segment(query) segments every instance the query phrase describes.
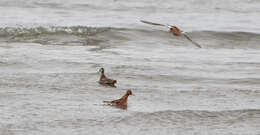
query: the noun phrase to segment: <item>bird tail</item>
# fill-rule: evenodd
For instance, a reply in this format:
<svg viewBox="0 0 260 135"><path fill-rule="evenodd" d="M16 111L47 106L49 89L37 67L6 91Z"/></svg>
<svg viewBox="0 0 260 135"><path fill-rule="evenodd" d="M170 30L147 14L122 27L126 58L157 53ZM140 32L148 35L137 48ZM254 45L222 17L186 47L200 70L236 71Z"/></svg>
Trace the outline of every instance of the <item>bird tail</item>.
<svg viewBox="0 0 260 135"><path fill-rule="evenodd" d="M110 101L102 101L105 103L113 103Z"/></svg>

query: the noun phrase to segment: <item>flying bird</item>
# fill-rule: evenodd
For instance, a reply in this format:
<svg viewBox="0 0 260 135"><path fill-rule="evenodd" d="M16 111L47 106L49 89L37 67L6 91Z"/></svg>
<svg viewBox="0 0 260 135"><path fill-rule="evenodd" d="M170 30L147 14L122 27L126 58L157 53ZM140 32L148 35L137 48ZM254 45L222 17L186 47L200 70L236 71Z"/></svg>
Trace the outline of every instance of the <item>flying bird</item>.
<svg viewBox="0 0 260 135"><path fill-rule="evenodd" d="M167 24L162 24L150 22L148 21L140 20L141 22L152 25L161 26L169 28L170 32L176 36L180 36L182 35L196 46L199 48L201 48L201 46L190 38L188 35L177 27L176 26L172 26Z"/></svg>

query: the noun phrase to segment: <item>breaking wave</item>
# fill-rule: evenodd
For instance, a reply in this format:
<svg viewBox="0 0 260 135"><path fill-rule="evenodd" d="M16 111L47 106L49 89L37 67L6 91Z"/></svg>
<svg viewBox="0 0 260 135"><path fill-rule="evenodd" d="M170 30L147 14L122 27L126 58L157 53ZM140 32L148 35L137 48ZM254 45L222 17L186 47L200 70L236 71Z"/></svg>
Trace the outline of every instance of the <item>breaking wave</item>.
<svg viewBox="0 0 260 135"><path fill-rule="evenodd" d="M29 36L43 34L59 34L86 35L93 35L105 32L110 30L119 31L133 31L147 33L154 32L155 30L150 31L152 30L134 29L121 28L105 27L98 27L78 26L64 27L62 26L52 26L48 27L34 27L30 28L22 27L8 27L0 28L0 37L13 36L24 35L24 36L28 35ZM206 35L219 36L232 37L230 36L239 37L260 37L260 34L256 33L244 32L237 31L239 32L230 32L212 31L195 31L191 32L187 32L194 35L198 34L199 35ZM157 30L158 33L162 32L166 32L164 31Z"/></svg>
<svg viewBox="0 0 260 135"><path fill-rule="evenodd" d="M50 44L61 45L71 45L75 43L77 45L97 45L101 43L107 44L116 42L117 43L122 43L128 41L138 41L142 42L149 41L153 40L157 42L162 42L162 44L169 43L174 45L181 46L187 43L186 40L173 36L168 32L164 30L136 29L125 28L103 27L74 26L69 27L55 26L51 26L49 27L35 27L31 28L21 27L8 27L0 28L0 37L1 41L8 42L25 42L45 44L52 45ZM192 38L200 43L205 47L222 48L260 48L258 44L260 40L260 34L256 33L244 32L232 32L210 31L190 31L192 32L187 32Z"/></svg>
<svg viewBox="0 0 260 135"><path fill-rule="evenodd" d="M10 27L0 28L0 36L4 37L9 36L30 36L42 34L52 34L50 35L59 34L63 34L70 35L68 34L77 35L95 35L95 34L104 32L110 29L109 27L103 27L99 28L95 27L77 26L67 27L60 27L52 26L50 27L36 27L32 28L16 27Z"/></svg>

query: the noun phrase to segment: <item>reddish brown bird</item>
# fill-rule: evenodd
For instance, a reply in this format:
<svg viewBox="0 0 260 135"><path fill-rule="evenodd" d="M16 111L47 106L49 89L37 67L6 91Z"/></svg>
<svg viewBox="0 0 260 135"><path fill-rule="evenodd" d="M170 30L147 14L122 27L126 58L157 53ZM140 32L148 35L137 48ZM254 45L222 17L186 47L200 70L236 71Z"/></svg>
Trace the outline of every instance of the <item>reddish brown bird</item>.
<svg viewBox="0 0 260 135"><path fill-rule="evenodd" d="M153 25L162 26L169 28L170 32L176 36L181 36L182 35L190 41L196 46L199 48L201 48L201 46L190 38L185 32L181 31L178 27L169 25L168 24L166 25L167 24L162 24L150 22L149 21L139 20L144 23Z"/></svg>
<svg viewBox="0 0 260 135"><path fill-rule="evenodd" d="M99 82L99 84L106 86L116 87L115 84L116 82L117 84L117 81L106 77L104 73L104 68L100 68L99 73L100 71L101 75L100 78L98 82Z"/></svg>
<svg viewBox="0 0 260 135"><path fill-rule="evenodd" d="M127 107L127 102L129 94L130 95L132 95L132 91L131 90L127 90L127 91L124 96L123 96L119 99L111 101L102 101L105 103L110 103L108 105L116 106L120 107ZM124 109L126 108L122 108Z"/></svg>

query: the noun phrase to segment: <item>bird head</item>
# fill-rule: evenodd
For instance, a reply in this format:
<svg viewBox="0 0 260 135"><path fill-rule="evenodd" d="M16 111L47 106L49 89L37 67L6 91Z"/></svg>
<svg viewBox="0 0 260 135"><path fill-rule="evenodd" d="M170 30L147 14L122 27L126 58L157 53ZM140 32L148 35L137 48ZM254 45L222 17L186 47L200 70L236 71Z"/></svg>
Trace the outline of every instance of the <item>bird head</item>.
<svg viewBox="0 0 260 135"><path fill-rule="evenodd" d="M101 68L100 67L99 72L103 74L104 72L104 68Z"/></svg>

